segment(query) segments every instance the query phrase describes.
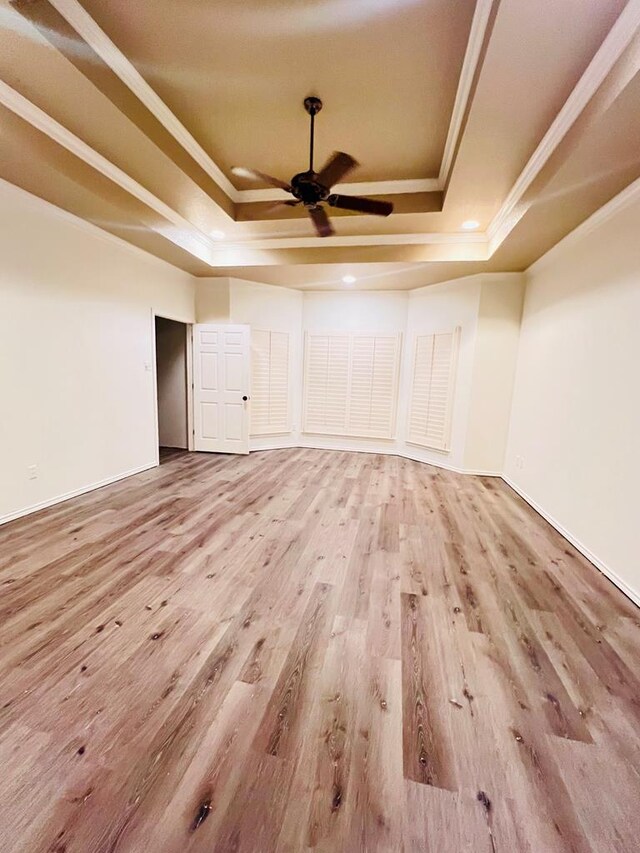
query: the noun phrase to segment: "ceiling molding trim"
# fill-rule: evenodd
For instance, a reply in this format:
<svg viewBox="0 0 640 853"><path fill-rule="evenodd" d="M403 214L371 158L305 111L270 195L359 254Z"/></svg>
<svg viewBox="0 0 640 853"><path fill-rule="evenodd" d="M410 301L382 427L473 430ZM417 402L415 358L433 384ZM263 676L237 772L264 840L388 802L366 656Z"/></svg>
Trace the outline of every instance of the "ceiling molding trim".
<svg viewBox="0 0 640 853"><path fill-rule="evenodd" d="M631 42L640 25L640 0L629 0L613 26L522 171L487 230L490 243L490 257L494 253L526 212L529 205L520 203L525 193L542 170L567 133L588 104Z"/></svg>
<svg viewBox="0 0 640 853"><path fill-rule="evenodd" d="M281 191L268 188L260 189L238 190L128 59L77 0L47 0L66 21L146 107L183 148L235 203L245 203L277 201L287 197ZM337 185L336 191L355 194L384 195L443 191L452 165L473 80L476 73L488 22L494 5L500 0L478 0L474 14L447 136L439 177L435 178L361 182L355 182Z"/></svg>
<svg viewBox="0 0 640 853"><path fill-rule="evenodd" d="M168 261L77 215L23 188L0 177L0 188L1 192L13 193L17 199L25 202L35 210L45 210L53 216L79 230L98 238L112 245L116 245L141 259L157 264L183 275L188 278L196 278L192 274Z"/></svg>
<svg viewBox="0 0 640 853"><path fill-rule="evenodd" d="M122 170L6 83L0 79L0 103L155 212L171 226L157 230L164 237L206 263L215 266L226 251L239 249L324 248L347 246L405 245L439 244L444 245L466 245L471 244L482 246L481 260L487 257L487 235L483 233L450 233L384 234L337 236L327 238L307 237L252 239L241 241L228 240L223 243L213 240Z"/></svg>
<svg viewBox="0 0 640 853"><path fill-rule="evenodd" d="M426 179L416 179L381 181L354 182L338 184L332 188L332 192L350 194L375 196L386 195L439 192L442 188L440 178L430 178ZM236 190L238 203L244 203L269 202L290 199L290 194L278 189L259 189L250 190Z"/></svg>
<svg viewBox="0 0 640 853"><path fill-rule="evenodd" d="M624 189L566 235L543 255L529 266L525 272L528 274L537 272L550 262L614 217L629 206L640 201L640 177Z"/></svg>
<svg viewBox="0 0 640 853"><path fill-rule="evenodd" d="M486 248L489 244L486 233L434 233L398 233L334 236L320 238L312 236L276 238L250 239L243 241L230 241L224 244L224 248L242 248L263 250L297 248L325 248L369 246L416 245L480 245Z"/></svg>
<svg viewBox="0 0 640 853"><path fill-rule="evenodd" d="M220 168L211 158L125 56L80 4L77 0L48 0L51 4L106 64L136 96L175 139L235 203L238 192Z"/></svg>
<svg viewBox="0 0 640 853"><path fill-rule="evenodd" d="M316 237L290 237L241 240L215 241L162 201L117 166L6 83L0 79L0 103L58 144L162 217L171 226L158 230L164 237L211 266L219 265L225 254L238 249L255 250L310 248L331 248L349 246L470 245L482 247L471 260L486 260L488 248L487 234L462 232L417 234L370 234L327 237L321 240Z"/></svg>
<svg viewBox="0 0 640 853"><path fill-rule="evenodd" d="M464 58L446 140L439 176L440 188L444 188L447 183L452 166L471 92L474 78L477 72L487 29L496 0L477 0L470 31L469 38Z"/></svg>
<svg viewBox="0 0 640 853"><path fill-rule="evenodd" d="M136 181L125 172L87 144L6 83L0 79L0 103L41 132L73 154L151 209L174 227L162 229L159 233L204 262L211 263L216 251L220 248L219 243L214 241Z"/></svg>

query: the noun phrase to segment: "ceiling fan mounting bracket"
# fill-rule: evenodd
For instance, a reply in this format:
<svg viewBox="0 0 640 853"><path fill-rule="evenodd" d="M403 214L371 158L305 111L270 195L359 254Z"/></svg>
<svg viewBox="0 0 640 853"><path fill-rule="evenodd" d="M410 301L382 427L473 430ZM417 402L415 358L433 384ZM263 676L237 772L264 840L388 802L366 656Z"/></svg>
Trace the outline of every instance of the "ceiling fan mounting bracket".
<svg viewBox="0 0 640 853"><path fill-rule="evenodd" d="M314 96L310 96L304 99L304 105L305 109L309 115L314 116L321 110L323 105L321 99Z"/></svg>

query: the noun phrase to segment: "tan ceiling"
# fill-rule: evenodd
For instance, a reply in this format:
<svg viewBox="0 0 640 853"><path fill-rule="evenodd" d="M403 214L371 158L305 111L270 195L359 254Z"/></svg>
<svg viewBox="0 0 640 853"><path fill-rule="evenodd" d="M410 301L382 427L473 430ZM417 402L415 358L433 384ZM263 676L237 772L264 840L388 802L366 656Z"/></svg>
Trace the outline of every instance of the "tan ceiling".
<svg viewBox="0 0 640 853"><path fill-rule="evenodd" d="M177 3L165 0L0 0L0 176L198 276L229 275L301 288L340 286L344 270L356 270L359 287L406 289L481 271L523 269L640 174L640 0L564 0L560 3L533 3L525 0L329 0L206 0ZM349 151L363 164L346 181L373 184L360 192L395 201L396 210L389 219L351 215L334 216L336 238L317 239L303 210L272 209L275 194L230 175L230 166L239 162L287 178L306 165L307 118L299 102L312 91L326 102L318 120L317 149L319 161L336 148ZM477 233L461 232L462 221L473 218L481 224ZM430 179L429 186L397 182Z"/></svg>
<svg viewBox="0 0 640 853"><path fill-rule="evenodd" d="M307 167L308 117L301 107L306 94L320 94L327 106L317 119L317 166L335 149L349 152L361 163L356 180L383 180L437 176L475 4L473 0L307 0L223 0L177 3L173 0L138 0L134 3L84 0L83 5L228 175L233 164L249 165L286 179Z"/></svg>

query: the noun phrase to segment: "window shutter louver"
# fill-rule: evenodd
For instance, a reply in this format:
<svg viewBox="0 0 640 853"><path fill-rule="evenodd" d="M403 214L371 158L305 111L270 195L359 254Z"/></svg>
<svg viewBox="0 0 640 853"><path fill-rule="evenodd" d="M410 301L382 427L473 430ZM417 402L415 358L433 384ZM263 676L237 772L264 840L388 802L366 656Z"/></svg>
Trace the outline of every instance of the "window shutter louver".
<svg viewBox="0 0 640 853"><path fill-rule="evenodd" d="M421 335L416 338L411 390L409 424L407 440L415 444L439 450L449 450L455 377L460 332L458 328L452 332Z"/></svg>
<svg viewBox="0 0 640 853"><path fill-rule="evenodd" d="M289 417L289 333L258 330L252 330L251 342L252 354L251 426L251 436L280 434L290 432Z"/></svg>
<svg viewBox="0 0 640 853"><path fill-rule="evenodd" d="M337 334L308 333L306 339L304 432L361 437L390 438L394 435L398 376L399 335Z"/></svg>

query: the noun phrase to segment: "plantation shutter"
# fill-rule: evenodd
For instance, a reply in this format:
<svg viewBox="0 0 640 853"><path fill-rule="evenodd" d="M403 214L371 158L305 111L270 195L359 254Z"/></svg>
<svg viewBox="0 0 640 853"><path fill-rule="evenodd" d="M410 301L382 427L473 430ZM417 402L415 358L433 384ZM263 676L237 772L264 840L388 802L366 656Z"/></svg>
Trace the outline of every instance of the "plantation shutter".
<svg viewBox="0 0 640 853"><path fill-rule="evenodd" d="M252 330L251 340L252 356L251 413L251 435L256 436L290 432L289 417L289 333L259 330Z"/></svg>
<svg viewBox="0 0 640 853"><path fill-rule="evenodd" d="M393 437L396 406L398 347L398 336L374 336L354 335L352 342L352 364L349 421L349 434L356 436L388 438Z"/></svg>
<svg viewBox="0 0 640 853"><path fill-rule="evenodd" d="M349 385L350 339L348 335L308 334L307 341L305 365L304 428L306 432L334 434L345 434L347 429L347 404Z"/></svg>
<svg viewBox="0 0 640 853"><path fill-rule="evenodd" d="M407 440L412 443L439 450L449 450L457 357L460 332L458 328L453 331L420 336L416 337L410 403L409 426Z"/></svg>
<svg viewBox="0 0 640 853"><path fill-rule="evenodd" d="M400 339L398 335L389 335L307 333L306 340L304 414L303 427L305 432L360 437L392 438L394 433L396 411Z"/></svg>

